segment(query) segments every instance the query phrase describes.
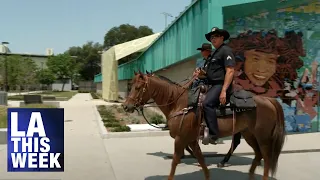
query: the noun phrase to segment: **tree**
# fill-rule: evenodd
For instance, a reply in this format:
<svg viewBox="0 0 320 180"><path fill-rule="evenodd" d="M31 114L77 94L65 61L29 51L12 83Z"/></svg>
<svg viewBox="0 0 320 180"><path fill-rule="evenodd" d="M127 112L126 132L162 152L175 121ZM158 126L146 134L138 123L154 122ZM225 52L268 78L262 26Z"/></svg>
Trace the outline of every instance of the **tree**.
<svg viewBox="0 0 320 180"><path fill-rule="evenodd" d="M102 45L98 43L94 43L90 41L85 44L81 47L77 46L71 47L65 52L71 56L75 56L76 61L77 65L77 69L82 80L93 80L95 75L101 72L101 66L100 68L101 60L101 56L98 51L102 51Z"/></svg>
<svg viewBox="0 0 320 180"><path fill-rule="evenodd" d="M39 70L37 73L37 80L40 82L38 83L44 84L48 86L54 83L56 79L54 74L48 69L41 69L43 70Z"/></svg>
<svg viewBox="0 0 320 180"><path fill-rule="evenodd" d="M76 60L68 54L64 53L65 54L60 54L56 56L52 56L48 58L47 65L48 69L54 74L55 74L56 79L61 81L63 84L61 92L62 91L64 90L65 83L73 77L76 72Z"/></svg>
<svg viewBox="0 0 320 180"><path fill-rule="evenodd" d="M108 49L118 44L124 43L129 41L147 36L154 34L153 30L147 26L142 26L136 27L132 25L128 24L123 24L119 26L111 28L105 35L104 38L104 43L103 48ZM137 58L141 53L137 52L139 53L134 53L128 56L121 59L118 63L121 64Z"/></svg>
<svg viewBox="0 0 320 180"><path fill-rule="evenodd" d="M7 63L7 77L9 89L13 89L14 90L17 88L25 87L26 86L33 85L36 83L36 79L35 74L37 70L37 66L33 60L31 59L16 55L9 55L11 56L6 56L1 62L0 66L1 72L5 72L4 61L6 57ZM1 74L2 78L2 85L4 85L3 82L4 84L5 73Z"/></svg>
<svg viewBox="0 0 320 180"><path fill-rule="evenodd" d="M37 84L37 81L36 74L38 70L38 67L34 61L30 58L20 58L19 69L19 79L18 77L19 84L20 86L29 85L33 85Z"/></svg>

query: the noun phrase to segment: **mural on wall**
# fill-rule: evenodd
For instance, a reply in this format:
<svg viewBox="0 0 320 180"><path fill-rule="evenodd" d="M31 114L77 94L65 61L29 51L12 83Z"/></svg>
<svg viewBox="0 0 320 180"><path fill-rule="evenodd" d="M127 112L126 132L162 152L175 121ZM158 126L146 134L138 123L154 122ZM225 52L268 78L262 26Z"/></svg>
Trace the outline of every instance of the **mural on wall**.
<svg viewBox="0 0 320 180"><path fill-rule="evenodd" d="M286 123L286 130L289 132L304 132L317 131L320 129L319 116L319 84L320 44L320 2L310 3L310 4L287 8L241 18L233 20L226 20L223 27L230 32L231 36L228 44L233 49L237 62L235 82L235 87L247 90L259 95L278 98L284 108Z"/></svg>

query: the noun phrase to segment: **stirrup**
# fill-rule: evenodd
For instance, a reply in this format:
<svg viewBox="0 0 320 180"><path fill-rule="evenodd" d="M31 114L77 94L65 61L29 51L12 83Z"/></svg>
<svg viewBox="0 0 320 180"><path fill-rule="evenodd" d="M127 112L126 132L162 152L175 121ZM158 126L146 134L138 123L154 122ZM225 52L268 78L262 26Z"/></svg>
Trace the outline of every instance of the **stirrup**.
<svg viewBox="0 0 320 180"><path fill-rule="evenodd" d="M205 127L203 135L202 144L207 145L208 145L210 140L209 137L210 139L209 134L209 128L207 127Z"/></svg>

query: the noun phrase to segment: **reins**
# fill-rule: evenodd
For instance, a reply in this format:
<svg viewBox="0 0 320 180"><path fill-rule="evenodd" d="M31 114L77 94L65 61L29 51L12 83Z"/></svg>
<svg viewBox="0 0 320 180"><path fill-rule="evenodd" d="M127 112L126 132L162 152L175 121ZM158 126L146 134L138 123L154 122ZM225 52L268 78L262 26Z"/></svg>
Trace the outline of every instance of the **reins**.
<svg viewBox="0 0 320 180"><path fill-rule="evenodd" d="M167 125L164 127L156 126L150 123L147 118L146 118L144 113L143 108L154 107L158 107L167 106L177 101L185 92L185 91L189 88L184 86L186 85L195 79L196 78L194 75L194 77L190 79L186 79L180 82L182 82L187 80L190 80L181 86L184 90L179 95L179 96L169 103L160 105L152 105L146 106L147 104L151 104L155 102L153 101L154 102L143 103L143 104L141 103L143 94L146 90L149 84L149 77L146 78L148 79L144 81L144 86L141 94L141 91L138 92L138 98L134 99L135 98L127 97L133 100L138 101L135 105L135 109L139 112L140 109L142 115L148 124L153 127L160 129L165 130L167 129ZM140 94L142 96L139 98ZM168 121L169 119L165 120ZM152 74L151 76L153 76Z"/></svg>

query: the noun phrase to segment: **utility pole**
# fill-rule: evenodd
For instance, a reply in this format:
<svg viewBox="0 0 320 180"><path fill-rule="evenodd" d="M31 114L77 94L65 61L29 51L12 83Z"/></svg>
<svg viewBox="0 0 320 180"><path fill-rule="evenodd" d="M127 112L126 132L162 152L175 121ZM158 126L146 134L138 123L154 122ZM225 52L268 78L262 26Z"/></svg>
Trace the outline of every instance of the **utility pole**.
<svg viewBox="0 0 320 180"><path fill-rule="evenodd" d="M168 17L173 17L171 14L164 12L160 14L163 14L165 17L165 28L167 28L167 17L170 16Z"/></svg>
<svg viewBox="0 0 320 180"><path fill-rule="evenodd" d="M10 44L8 43L10 42L2 42L1 44L5 47L5 51L4 53L5 57L4 58L5 62L4 60L5 66L5 70L4 85L4 91L7 92L8 92L8 73L7 58L7 49L6 45Z"/></svg>

